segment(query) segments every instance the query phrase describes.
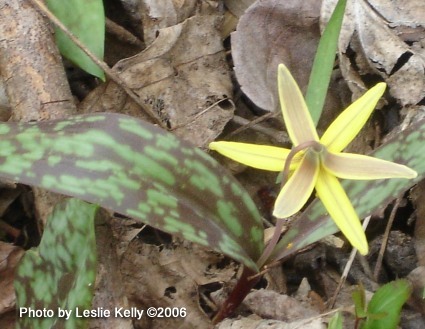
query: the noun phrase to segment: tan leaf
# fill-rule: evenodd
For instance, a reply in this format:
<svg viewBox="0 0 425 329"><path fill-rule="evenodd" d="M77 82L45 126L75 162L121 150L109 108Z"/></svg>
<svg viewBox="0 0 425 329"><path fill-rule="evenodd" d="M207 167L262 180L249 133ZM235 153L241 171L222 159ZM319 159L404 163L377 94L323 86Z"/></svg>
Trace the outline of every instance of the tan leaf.
<svg viewBox="0 0 425 329"><path fill-rule="evenodd" d="M315 0L301 1L293 0L289 1L271 0L258 1L250 7L240 19L236 32L231 34L232 48L232 54L235 65L236 76L245 94L259 107L268 111L276 111L280 108L276 90L277 72L278 64L283 63L287 65L302 89L307 84L313 59L320 34L317 23L321 3Z"/></svg>
<svg viewBox="0 0 425 329"><path fill-rule="evenodd" d="M388 83L390 94L400 101L401 105L415 105L425 97L425 78L424 74L425 60L425 51L423 47L425 22L425 8L422 0L401 1L379 0L348 0L345 18L339 44L341 70L356 98L370 86L370 76L377 76ZM326 22L337 0L323 0L322 20Z"/></svg>
<svg viewBox="0 0 425 329"><path fill-rule="evenodd" d="M234 106L231 100L232 94L232 85L219 31L220 19L216 14L206 16L195 16L186 20L182 23L168 28L161 29L158 36L152 44L142 52L137 55L119 62L114 67L125 82L140 98L147 108L149 108L177 135L197 146L204 146L213 140L221 133L224 126L233 116ZM99 87L98 91L86 98L81 107L82 112L116 112L128 114L140 118L142 110L129 99L122 90L112 83Z"/></svg>

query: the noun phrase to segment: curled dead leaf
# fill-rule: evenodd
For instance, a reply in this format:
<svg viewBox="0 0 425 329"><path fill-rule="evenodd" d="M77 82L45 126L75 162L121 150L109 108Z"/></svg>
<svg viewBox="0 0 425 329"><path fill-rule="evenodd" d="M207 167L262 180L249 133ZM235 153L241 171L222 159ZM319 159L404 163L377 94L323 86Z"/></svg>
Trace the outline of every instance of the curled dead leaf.
<svg viewBox="0 0 425 329"><path fill-rule="evenodd" d="M276 111L279 107L276 87L277 71L278 64L285 63L289 68L302 88L307 85L314 56L320 35L318 25L320 2L314 0L302 1L290 0L292 1L267 0L254 2L240 19L236 32L231 34L233 60L235 65L235 73L243 91L257 106L268 111Z"/></svg>
<svg viewBox="0 0 425 329"><path fill-rule="evenodd" d="M195 12L197 1L195 0L164 0L160 1L152 0L142 0L139 7L143 26L144 40L147 45L150 45L156 38L159 30L168 27L181 23Z"/></svg>
<svg viewBox="0 0 425 329"><path fill-rule="evenodd" d="M347 2L346 15L344 21L339 43L339 50L341 70L356 98L374 83L376 82L376 77L387 82L391 95L400 101L401 105L415 105L425 98L425 51L424 47L425 9L421 0L402 1L376 0L350 0ZM322 21L326 23L336 3L336 0L324 0L322 6Z"/></svg>

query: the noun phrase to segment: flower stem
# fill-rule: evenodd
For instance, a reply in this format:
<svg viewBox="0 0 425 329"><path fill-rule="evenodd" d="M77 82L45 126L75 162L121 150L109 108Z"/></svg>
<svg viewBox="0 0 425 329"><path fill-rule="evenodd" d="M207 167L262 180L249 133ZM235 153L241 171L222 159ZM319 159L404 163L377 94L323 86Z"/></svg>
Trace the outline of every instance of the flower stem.
<svg viewBox="0 0 425 329"><path fill-rule="evenodd" d="M214 316L213 320L213 324L216 324L220 322L224 319L232 315L236 309L241 303L253 287L258 283L262 276L256 276L256 272L244 266L241 276L238 281L236 285L224 303L221 307L218 313Z"/></svg>

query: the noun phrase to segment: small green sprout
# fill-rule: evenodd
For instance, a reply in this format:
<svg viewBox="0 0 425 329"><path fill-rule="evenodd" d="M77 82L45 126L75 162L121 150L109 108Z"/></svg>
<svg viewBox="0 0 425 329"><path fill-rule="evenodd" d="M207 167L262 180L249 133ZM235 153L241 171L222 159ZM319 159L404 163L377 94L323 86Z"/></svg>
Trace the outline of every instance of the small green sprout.
<svg viewBox="0 0 425 329"><path fill-rule="evenodd" d="M352 104L335 119L320 139L319 138L303 96L296 82L285 65L280 64L278 68L278 86L282 112L286 127L290 138L294 146L291 150L277 147L233 142L214 142L209 145L210 149L214 150L234 160L255 168L273 171L283 171L284 175L291 171L291 175L280 191L275 204L273 215L279 218L291 217L302 208L315 188L318 196L342 233L346 236L350 243L362 254L368 254L368 244L359 219L350 201L338 179L369 180L391 178L415 178L418 174L413 170L403 165L363 155L342 152L355 137L363 127L386 88L386 83L379 83Z"/></svg>
<svg viewBox="0 0 425 329"><path fill-rule="evenodd" d="M402 307L406 302L411 294L412 290L411 284L405 279L400 279L388 283L380 287L373 295L369 303L366 302L365 293L364 289L361 285L354 291L352 295L355 307L356 319L356 328L365 329L396 329L400 320L401 311Z"/></svg>

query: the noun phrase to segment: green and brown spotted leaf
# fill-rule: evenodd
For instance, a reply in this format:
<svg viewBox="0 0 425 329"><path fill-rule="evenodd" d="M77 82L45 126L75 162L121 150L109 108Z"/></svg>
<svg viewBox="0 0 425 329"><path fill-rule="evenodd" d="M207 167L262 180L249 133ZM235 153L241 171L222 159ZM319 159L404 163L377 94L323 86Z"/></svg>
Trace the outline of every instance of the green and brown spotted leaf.
<svg viewBox="0 0 425 329"><path fill-rule="evenodd" d="M248 194L232 176L226 173L218 163L202 151L193 147L167 132L129 116L107 113L71 117L66 120L32 123L0 123L0 176L26 184L36 186L91 202L136 219L164 231L222 252L256 271L255 263L263 249L263 229L258 210Z"/></svg>
<svg viewBox="0 0 425 329"><path fill-rule="evenodd" d="M92 300L93 290L96 274L96 248L94 228L94 220L98 207L77 199L69 199L57 205L49 218L39 248L32 250L28 250L18 266L14 284L17 297L17 313L27 309L28 313L23 313L17 317L17 328L33 329L56 328L85 328L85 319L75 317L75 311L78 306L81 315L83 309L90 309ZM39 311L48 310L52 311L54 315L34 316L29 316L29 309ZM72 310L72 316L67 320L63 317L57 317L59 308L67 311Z"/></svg>
<svg viewBox="0 0 425 329"><path fill-rule="evenodd" d="M392 179L368 181L362 181L348 180L342 182L345 190L357 212L361 219L377 211L386 206L389 202L421 180L425 178L425 120L420 120L396 136L389 140L383 145L370 154L375 157L406 165L414 170L418 173L418 177L412 180L404 179ZM270 261L275 261L287 257L302 248L338 231L334 222L328 215L320 200L316 199L294 223L290 230L283 236L270 258Z"/></svg>

